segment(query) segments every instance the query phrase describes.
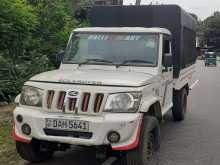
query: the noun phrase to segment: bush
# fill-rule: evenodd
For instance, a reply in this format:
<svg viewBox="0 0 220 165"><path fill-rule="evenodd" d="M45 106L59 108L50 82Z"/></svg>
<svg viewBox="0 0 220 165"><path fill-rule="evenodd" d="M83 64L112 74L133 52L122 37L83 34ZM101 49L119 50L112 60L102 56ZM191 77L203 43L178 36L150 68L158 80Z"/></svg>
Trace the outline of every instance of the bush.
<svg viewBox="0 0 220 165"><path fill-rule="evenodd" d="M48 0L1 0L0 7L0 83L0 101L12 101L17 94L19 93L24 82L34 75L57 67L58 65L55 59L56 53L64 49L70 33L77 25L77 22L73 16L72 12L67 6L64 0L58 0L54 1Z"/></svg>

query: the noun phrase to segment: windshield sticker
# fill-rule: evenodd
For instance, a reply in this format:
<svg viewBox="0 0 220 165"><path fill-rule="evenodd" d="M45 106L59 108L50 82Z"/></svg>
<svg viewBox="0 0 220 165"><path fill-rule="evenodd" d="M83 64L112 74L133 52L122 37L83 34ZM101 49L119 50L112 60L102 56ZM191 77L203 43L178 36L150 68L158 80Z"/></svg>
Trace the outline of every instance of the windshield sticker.
<svg viewBox="0 0 220 165"><path fill-rule="evenodd" d="M88 40L108 40L109 36L107 35L90 35L88 38Z"/></svg>
<svg viewBox="0 0 220 165"><path fill-rule="evenodd" d="M89 35L88 40L103 40L103 41L107 40L111 40L124 41L137 41L141 40L141 36L137 35Z"/></svg>
<svg viewBox="0 0 220 165"><path fill-rule="evenodd" d="M126 36L124 40L129 41L136 41L140 40L141 36L133 35L128 35L130 36Z"/></svg>

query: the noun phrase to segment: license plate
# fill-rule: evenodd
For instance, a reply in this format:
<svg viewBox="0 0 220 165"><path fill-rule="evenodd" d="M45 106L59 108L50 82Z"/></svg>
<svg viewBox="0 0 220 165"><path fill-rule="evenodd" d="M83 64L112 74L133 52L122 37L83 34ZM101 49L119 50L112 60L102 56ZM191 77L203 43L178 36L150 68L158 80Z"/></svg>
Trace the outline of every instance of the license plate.
<svg viewBox="0 0 220 165"><path fill-rule="evenodd" d="M58 119L46 119L45 126L48 129L65 130L87 132L89 131L89 122L87 121L72 120Z"/></svg>

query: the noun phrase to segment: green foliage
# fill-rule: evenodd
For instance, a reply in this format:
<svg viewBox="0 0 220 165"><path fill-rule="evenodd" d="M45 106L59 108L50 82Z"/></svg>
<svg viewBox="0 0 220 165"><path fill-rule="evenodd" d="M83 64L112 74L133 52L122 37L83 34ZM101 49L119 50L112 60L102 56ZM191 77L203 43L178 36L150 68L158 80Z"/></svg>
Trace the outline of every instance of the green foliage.
<svg viewBox="0 0 220 165"><path fill-rule="evenodd" d="M73 16L73 13L67 5L66 0L58 0L54 1L50 0L1 0L0 7L0 79L0 101L12 101L14 97L19 93L24 82L34 75L41 72L52 69L58 66L56 59L56 54L65 48L70 32L77 26L77 22Z"/></svg>
<svg viewBox="0 0 220 165"><path fill-rule="evenodd" d="M22 53L23 48L25 47L28 42L31 31L34 29L37 22L37 20L36 16L32 13L32 9L31 6L27 5L23 0L1 0L0 7L0 33L1 39L0 46L0 50L3 51L3 50L7 52L8 53L4 54L6 56L11 55L9 56L15 57L17 54Z"/></svg>
<svg viewBox="0 0 220 165"><path fill-rule="evenodd" d="M201 30L204 32L204 36L206 41L209 46L213 46L219 48L220 48L220 13L218 12L216 12L212 15L214 16L209 17L203 22L201 26Z"/></svg>
<svg viewBox="0 0 220 165"><path fill-rule="evenodd" d="M34 48L36 51L47 55L52 63L52 65L56 65L56 62L54 56L57 53L61 50L64 49L70 33L76 26L76 22L72 16L71 12L67 6L64 0L58 0L54 1L48 0L38 0L33 6L35 12L38 18L39 23L38 23L34 32L33 35L35 39Z"/></svg>
<svg viewBox="0 0 220 165"><path fill-rule="evenodd" d="M24 64L23 58L27 53L25 48L29 45L29 41L31 40L31 35L37 23L37 17L33 13L32 7L22 0L1 0L0 7L0 37L1 35L0 44L0 98L3 98L5 100L9 100L11 96L16 93L20 85L22 78L22 76L20 80L20 73L18 68L22 63Z"/></svg>

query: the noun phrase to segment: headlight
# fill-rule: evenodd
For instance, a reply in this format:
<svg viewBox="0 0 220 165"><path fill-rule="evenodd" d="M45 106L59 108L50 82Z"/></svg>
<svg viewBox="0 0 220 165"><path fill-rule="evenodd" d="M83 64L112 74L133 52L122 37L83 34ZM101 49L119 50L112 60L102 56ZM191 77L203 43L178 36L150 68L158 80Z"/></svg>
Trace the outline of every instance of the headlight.
<svg viewBox="0 0 220 165"><path fill-rule="evenodd" d="M43 90L39 89L35 87L28 86L24 86L22 90L20 101L21 104L23 105L34 106L41 107L42 105L42 100Z"/></svg>
<svg viewBox="0 0 220 165"><path fill-rule="evenodd" d="M138 109L140 103L141 97L141 93L116 93L118 94L113 94L109 95L104 109L105 112L136 112Z"/></svg>

